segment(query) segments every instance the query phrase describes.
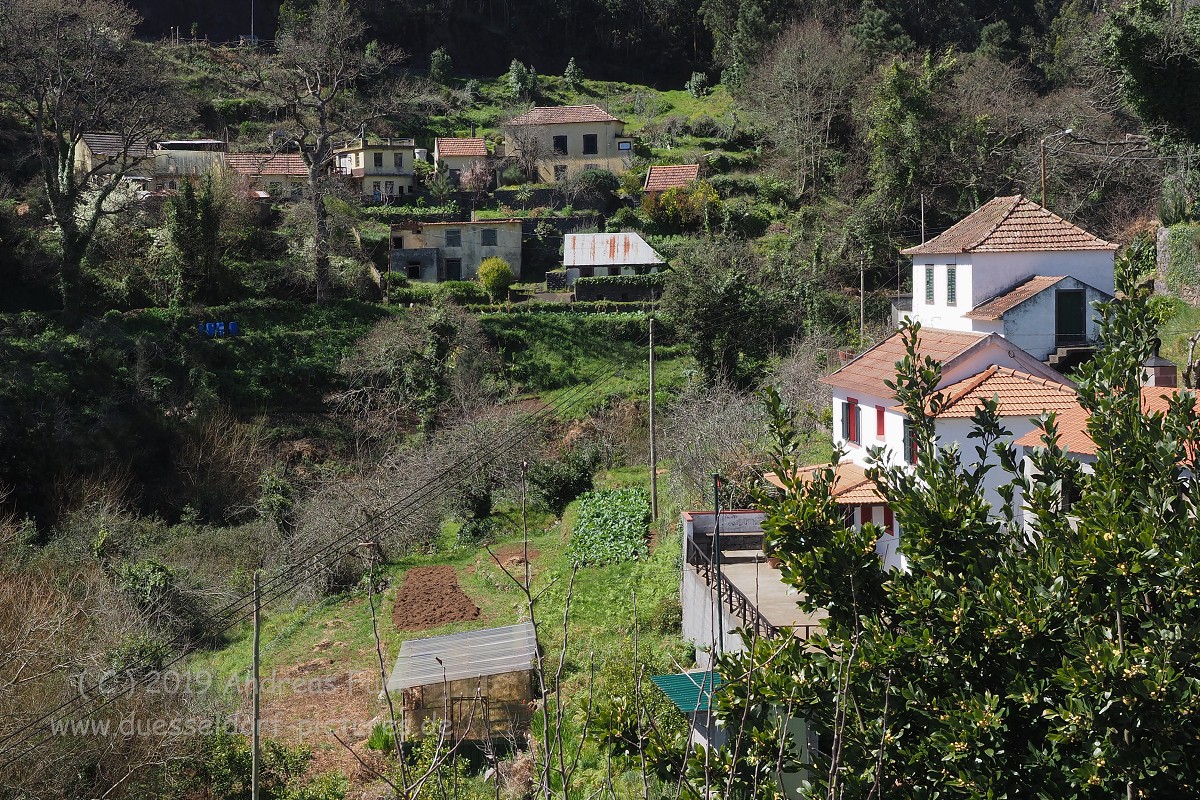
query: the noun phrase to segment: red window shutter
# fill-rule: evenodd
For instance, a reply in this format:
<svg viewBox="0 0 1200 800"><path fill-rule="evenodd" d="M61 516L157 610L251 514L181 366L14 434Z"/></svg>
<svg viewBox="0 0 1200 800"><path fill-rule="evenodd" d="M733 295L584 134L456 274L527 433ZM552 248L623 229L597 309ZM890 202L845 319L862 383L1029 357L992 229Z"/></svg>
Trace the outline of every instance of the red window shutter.
<svg viewBox="0 0 1200 800"><path fill-rule="evenodd" d="M884 511L884 528L890 533L892 532L894 523L894 514L890 506L885 506Z"/></svg>
<svg viewBox="0 0 1200 800"><path fill-rule="evenodd" d="M847 411L849 418L848 428L849 430L848 440L853 443L858 444L860 440L859 424L860 418L858 401L853 398L847 398Z"/></svg>
<svg viewBox="0 0 1200 800"><path fill-rule="evenodd" d="M884 438L885 422L885 410L883 406L877 404L876 409L876 436L879 440Z"/></svg>
<svg viewBox="0 0 1200 800"><path fill-rule="evenodd" d="M860 526L869 523L873 521L873 506L866 504L860 504Z"/></svg>

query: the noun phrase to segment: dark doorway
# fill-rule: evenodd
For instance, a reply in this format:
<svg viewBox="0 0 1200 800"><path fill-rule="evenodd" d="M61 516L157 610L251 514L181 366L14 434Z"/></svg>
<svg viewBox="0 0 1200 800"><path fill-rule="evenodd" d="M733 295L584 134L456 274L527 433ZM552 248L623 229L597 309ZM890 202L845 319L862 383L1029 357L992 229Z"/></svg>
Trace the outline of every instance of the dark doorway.
<svg viewBox="0 0 1200 800"><path fill-rule="evenodd" d="M1055 321L1056 347L1084 345L1086 342L1086 311L1084 291L1077 289L1060 290L1055 293L1056 312Z"/></svg>
<svg viewBox="0 0 1200 800"><path fill-rule="evenodd" d="M462 280L462 263L461 259L446 259L446 280L450 280L457 281Z"/></svg>

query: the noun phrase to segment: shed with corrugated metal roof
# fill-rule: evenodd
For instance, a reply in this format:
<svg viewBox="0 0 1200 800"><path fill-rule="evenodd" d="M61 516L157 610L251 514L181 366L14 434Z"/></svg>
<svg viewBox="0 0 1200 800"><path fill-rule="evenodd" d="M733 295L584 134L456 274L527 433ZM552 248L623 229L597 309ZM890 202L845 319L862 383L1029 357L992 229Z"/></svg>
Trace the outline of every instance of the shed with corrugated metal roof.
<svg viewBox="0 0 1200 800"><path fill-rule="evenodd" d="M533 699L533 671L538 648L534 625L527 623L407 641L402 643L395 667L388 681L388 692L401 693L404 712L404 735L406 739L416 738L443 729L457 740L482 740L508 737L527 731Z"/></svg>

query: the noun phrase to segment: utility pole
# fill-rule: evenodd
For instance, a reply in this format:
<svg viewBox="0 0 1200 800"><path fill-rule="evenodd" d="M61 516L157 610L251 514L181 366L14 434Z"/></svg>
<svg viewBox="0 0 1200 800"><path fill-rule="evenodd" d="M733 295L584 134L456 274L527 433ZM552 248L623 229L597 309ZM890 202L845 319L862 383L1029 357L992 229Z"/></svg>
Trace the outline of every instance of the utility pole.
<svg viewBox="0 0 1200 800"><path fill-rule="evenodd" d="M649 319L649 448L652 520L658 521L657 475L656 431L655 422L655 368L654 345L654 318L652 314Z"/></svg>
<svg viewBox="0 0 1200 800"><path fill-rule="evenodd" d="M923 193L920 196L920 221L921 229L920 234L922 243L926 242L925 211L925 199Z"/></svg>
<svg viewBox="0 0 1200 800"><path fill-rule="evenodd" d="M863 341L865 333L865 257L860 256L860 301L859 305L860 319L860 347Z"/></svg>
<svg viewBox="0 0 1200 800"><path fill-rule="evenodd" d="M259 570L255 569L253 576L254 611L253 616L253 659L252 663L253 699L252 760L252 771L251 778L252 800L259 800L259 785L261 761L260 752L260 619L261 598Z"/></svg>
<svg viewBox="0 0 1200 800"><path fill-rule="evenodd" d="M720 529L720 515L721 509L719 493L719 475L714 473L713 478L714 512L713 559L717 601L715 614L718 640L718 654L724 652L723 606L721 566Z"/></svg>
<svg viewBox="0 0 1200 800"><path fill-rule="evenodd" d="M1045 136L1039 141L1040 164L1041 202L1042 206L1048 208L1046 166L1046 142L1051 139L1071 134L1073 129L1068 128L1056 133Z"/></svg>

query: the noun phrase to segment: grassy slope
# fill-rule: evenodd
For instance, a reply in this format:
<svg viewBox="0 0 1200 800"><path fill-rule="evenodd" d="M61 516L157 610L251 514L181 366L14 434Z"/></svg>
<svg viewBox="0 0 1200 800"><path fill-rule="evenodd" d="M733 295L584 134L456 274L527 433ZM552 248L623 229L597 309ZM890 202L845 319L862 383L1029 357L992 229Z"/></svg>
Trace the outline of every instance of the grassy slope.
<svg viewBox="0 0 1200 800"><path fill-rule="evenodd" d="M605 665L630 659L635 596L641 620L663 599L678 593L679 537L667 533L646 561L579 570L573 582L565 551L575 514L573 503L561 521L536 513L531 516L529 548L539 553L532 561L534 591L543 591L538 604L539 636L549 665L555 663L561 651L562 623L569 589L572 596L567 626L568 638L565 689L569 698L587 694L588 665L593 657L600 675ZM461 548L448 536L444 553L406 558L386 568L391 585L383 594L377 613L389 672L403 640L518 622L527 618L524 597L483 548ZM375 663L369 608L362 593L291 609L270 609L262 628L262 673L286 673L320 655L335 660L310 676L358 671ZM396 632L390 620L397 588L408 568L444 563L456 567L462 588L482 610L479 621L456 623L420 632ZM222 651L195 655L187 665L193 672L210 672L217 687L244 679L250 668L251 640L249 628L242 628ZM608 488L648 483L646 468L631 468L600 474L596 486ZM641 630L641 646L649 652L686 654L676 637L646 629ZM338 747L326 736L309 741L317 750ZM519 523L519 512L509 508L505 513L514 531ZM522 540L515 532L496 545L512 547ZM588 750L585 768L598 769L597 754ZM322 649L318 645L332 637L346 646ZM573 705L573 729L577 728L580 707ZM678 516L664 514L665 521ZM226 702L236 701L227 693Z"/></svg>

